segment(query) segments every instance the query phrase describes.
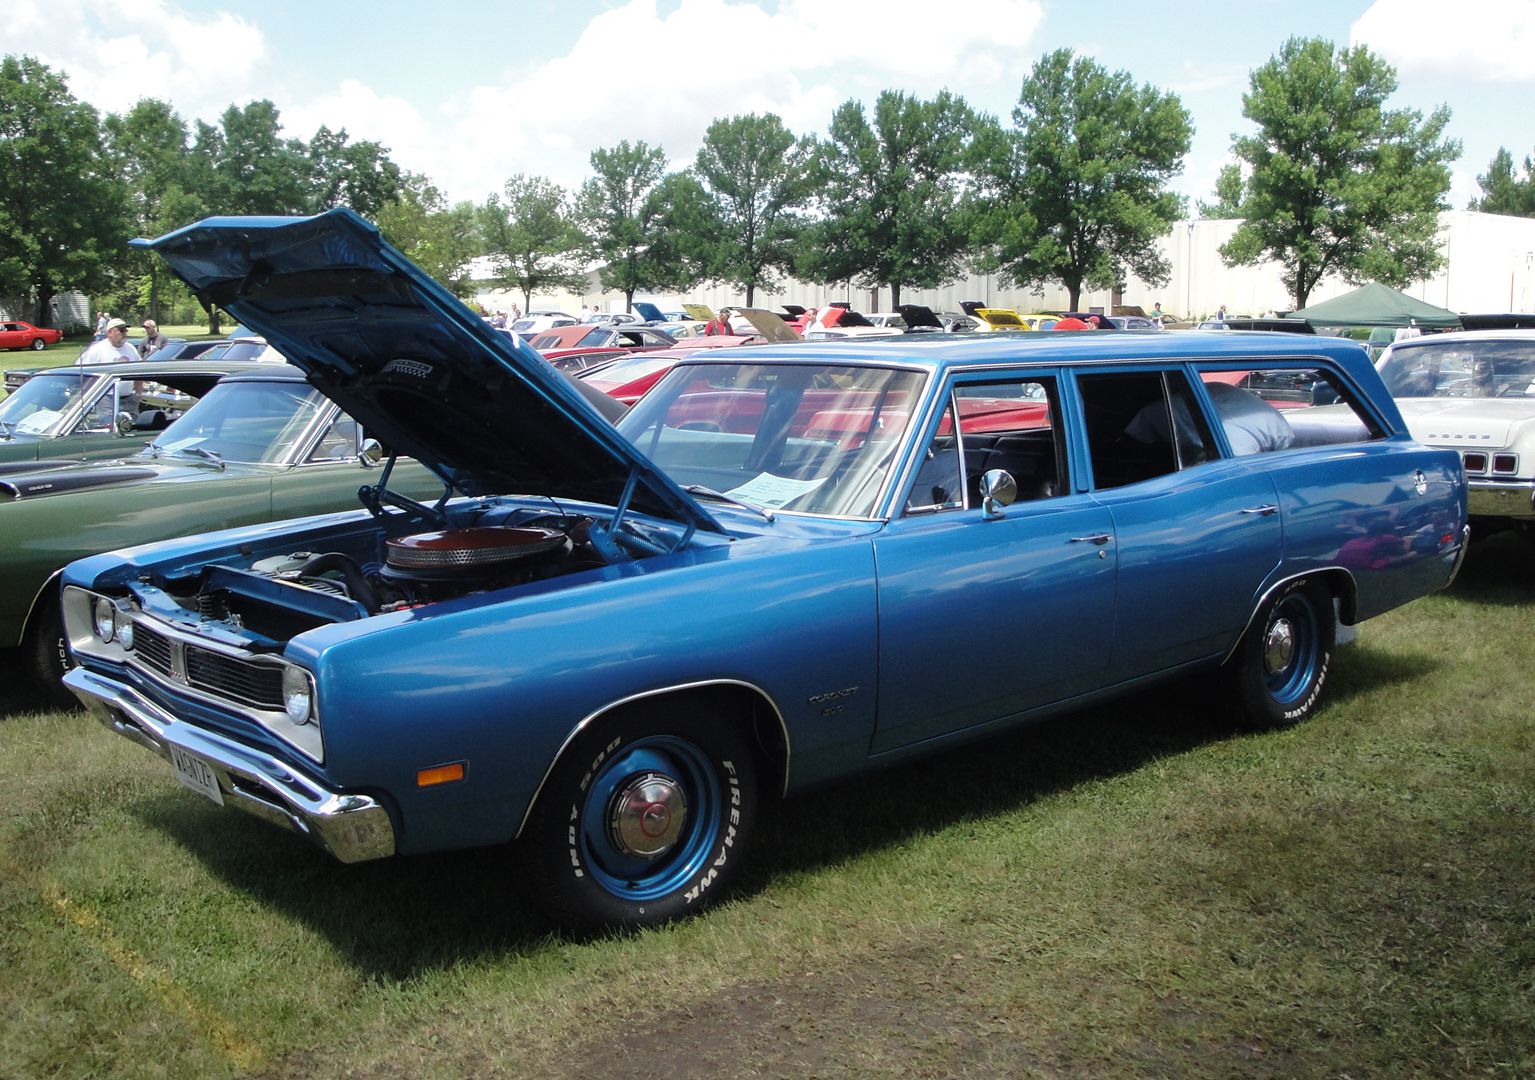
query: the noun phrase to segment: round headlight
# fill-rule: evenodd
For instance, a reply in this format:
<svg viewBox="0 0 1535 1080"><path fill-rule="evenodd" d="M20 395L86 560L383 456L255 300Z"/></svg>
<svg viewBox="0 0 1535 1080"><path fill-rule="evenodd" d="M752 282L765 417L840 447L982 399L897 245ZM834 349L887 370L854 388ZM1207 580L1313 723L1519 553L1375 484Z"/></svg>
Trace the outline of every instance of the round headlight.
<svg viewBox="0 0 1535 1080"><path fill-rule="evenodd" d="M114 605L106 597L98 597L95 601L93 607L93 628L96 635L102 642L110 642L113 638L114 629L116 624L116 613Z"/></svg>
<svg viewBox="0 0 1535 1080"><path fill-rule="evenodd" d="M134 645L134 626L130 615L126 612L117 611L114 633L121 647L126 650L132 650Z"/></svg>
<svg viewBox="0 0 1535 1080"><path fill-rule="evenodd" d="M295 667L285 667L283 672L282 691L285 713L293 723L302 725L311 722L313 699L312 688L307 675L303 670Z"/></svg>

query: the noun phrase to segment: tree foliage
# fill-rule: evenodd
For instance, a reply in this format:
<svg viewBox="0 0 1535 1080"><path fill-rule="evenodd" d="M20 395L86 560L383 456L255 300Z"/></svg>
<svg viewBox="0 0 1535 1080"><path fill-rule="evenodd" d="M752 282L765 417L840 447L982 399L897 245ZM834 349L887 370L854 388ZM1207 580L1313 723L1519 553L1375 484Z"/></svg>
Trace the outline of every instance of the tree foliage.
<svg viewBox="0 0 1535 1080"><path fill-rule="evenodd" d="M385 237L447 289L462 298L469 296L473 289L469 268L470 261L483 250L479 223L475 205L465 200L450 206L440 191L422 174L404 173L400 178L399 198L380 207L374 219Z"/></svg>
<svg viewBox="0 0 1535 1080"><path fill-rule="evenodd" d="M1229 265L1251 265L1271 258L1281 265L1281 279L1301 308L1321 278L1334 273L1353 284L1376 281L1399 288L1433 274L1443 262L1437 238L1438 220L1450 183L1448 164L1460 154L1459 142L1444 137L1450 111L1442 106L1425 119L1417 110L1389 110L1384 103L1398 87L1394 68L1362 47L1340 50L1321 39L1289 39L1274 58L1252 73L1249 92L1244 95L1244 116L1257 125L1258 133L1234 138L1233 151L1246 168L1238 205L1245 222L1220 252Z"/></svg>
<svg viewBox="0 0 1535 1080"><path fill-rule="evenodd" d="M323 124L305 146L307 199L304 213L318 213L344 205L369 218L376 218L382 209L400 200L402 193L402 170L388 156L388 149L374 141L351 142L345 128L335 133Z"/></svg>
<svg viewBox="0 0 1535 1080"><path fill-rule="evenodd" d="M71 289L94 291L109 285L129 238L129 216L123 181L114 174L114 161L103 151L98 113L72 96L65 79L31 56L7 56L0 60L0 294L33 299L32 322L51 325L51 301L59 292Z"/></svg>
<svg viewBox="0 0 1535 1080"><path fill-rule="evenodd" d="M974 126L974 115L961 99L943 90L930 102L892 90L878 95L871 123L860 103L849 99L834 112L826 140L820 145L817 207L822 217L809 230L796 271L811 280L826 283L850 281L864 287L890 286L893 306L899 305L902 286L934 287L956 279L963 272L968 236L962 213L969 180L964 168Z"/></svg>
<svg viewBox="0 0 1535 1080"><path fill-rule="evenodd" d="M776 291L782 274L792 271L803 226L802 214L808 207L816 182L814 140L796 139L777 116L753 114L715 120L707 129L693 169L708 197L715 221L712 227L701 221L714 241L708 269L709 275L745 292L747 306L754 305L756 290Z"/></svg>
<svg viewBox="0 0 1535 1080"><path fill-rule="evenodd" d="M209 213L223 215L293 215L305 213L309 206L308 178L310 174L308 154L301 141L282 138L279 111L269 100L249 102L243 109L232 105L224 111L217 126L198 121L193 147L193 186L201 195Z"/></svg>
<svg viewBox="0 0 1535 1080"><path fill-rule="evenodd" d="M685 213L690 207L677 205L677 197L688 197L697 190L680 181L667 181L664 151L640 141L631 145L626 139L615 147L595 150L589 160L595 175L584 184L577 199L578 215L601 261L602 287L623 292L627 311L637 290L686 289L699 280L694 248L675 235L668 235L680 208Z"/></svg>
<svg viewBox="0 0 1535 1080"><path fill-rule="evenodd" d="M1183 199L1168 188L1190 146L1192 128L1188 112L1176 96L1145 85L1137 88L1126 71L1110 72L1091 59L1061 48L1041 58L1023 82L1010 131L988 126L978 148L982 186L988 197L986 208L976 215L976 239L1006 279L1025 287L1058 281L1068 289L1071 309L1077 308L1083 287L1116 288L1130 272L1151 283L1164 283L1169 270L1155 243L1184 212Z"/></svg>
<svg viewBox="0 0 1535 1080"><path fill-rule="evenodd" d="M1490 164L1487 173L1476 177L1483 194L1481 198L1472 200L1468 209L1487 213L1520 216L1535 216L1535 159L1527 155L1523 160L1523 179L1515 175L1512 154L1505 148L1500 147Z"/></svg>
<svg viewBox="0 0 1535 1080"><path fill-rule="evenodd" d="M529 308L534 291L562 289L578 293L585 292L586 276L583 268L591 249L587 238L573 215L565 189L542 177L517 174L504 184L504 199L492 196L480 211L483 248L491 255L502 283L523 293L525 311Z"/></svg>

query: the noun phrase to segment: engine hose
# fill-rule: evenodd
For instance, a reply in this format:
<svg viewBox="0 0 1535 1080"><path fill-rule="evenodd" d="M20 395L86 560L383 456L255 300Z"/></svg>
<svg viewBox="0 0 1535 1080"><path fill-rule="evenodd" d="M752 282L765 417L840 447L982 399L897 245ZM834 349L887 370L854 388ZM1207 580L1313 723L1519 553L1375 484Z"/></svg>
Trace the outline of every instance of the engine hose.
<svg viewBox="0 0 1535 1080"><path fill-rule="evenodd" d="M295 568L294 572L302 576L317 576L332 571L340 574L347 587L349 595L371 614L375 614L379 609L379 602L375 591L353 559L343 553L332 552L315 555Z"/></svg>

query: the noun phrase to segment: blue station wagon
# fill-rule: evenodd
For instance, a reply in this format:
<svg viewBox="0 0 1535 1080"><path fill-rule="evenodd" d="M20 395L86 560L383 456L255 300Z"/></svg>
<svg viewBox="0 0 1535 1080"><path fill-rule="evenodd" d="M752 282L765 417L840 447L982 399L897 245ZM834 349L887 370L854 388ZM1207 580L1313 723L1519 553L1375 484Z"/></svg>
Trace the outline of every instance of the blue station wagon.
<svg viewBox="0 0 1535 1080"><path fill-rule="evenodd" d="M533 351L493 331L347 210L307 219L211 219L147 244L205 300L232 310L387 445L431 467L456 494L427 505L390 491L387 466L354 513L215 533L83 559L67 568L61 606L76 666L65 682L108 727L164 757L193 792L304 834L344 861L519 842L532 888L556 919L581 926L653 924L694 911L728 887L766 801L1172 677L1201 674L1223 686L1233 717L1255 728L1296 724L1317 710L1333 664L1336 631L1446 586L1466 551L1466 486L1458 456L1414 442L1361 347L1341 340L1258 333L937 335L725 349L683 360L614 429Z"/></svg>

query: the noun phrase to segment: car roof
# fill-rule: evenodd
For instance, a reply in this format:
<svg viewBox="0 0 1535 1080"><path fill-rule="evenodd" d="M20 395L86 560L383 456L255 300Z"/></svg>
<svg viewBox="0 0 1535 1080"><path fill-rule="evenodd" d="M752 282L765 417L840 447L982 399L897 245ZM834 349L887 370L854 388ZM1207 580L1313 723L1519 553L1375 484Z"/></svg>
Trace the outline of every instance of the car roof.
<svg viewBox="0 0 1535 1080"><path fill-rule="evenodd" d="M748 352L734 348L708 350L688 358L687 363L749 363L762 361L821 364L832 363L898 363L942 373L949 369L1036 363L1073 365L1191 360L1247 362L1270 361L1291 357L1319 359L1324 357L1367 364L1367 355L1361 343L1333 338L1233 330L1217 335L1192 331L1167 331L1151 334L1000 332L987 335L906 335L753 345Z"/></svg>

